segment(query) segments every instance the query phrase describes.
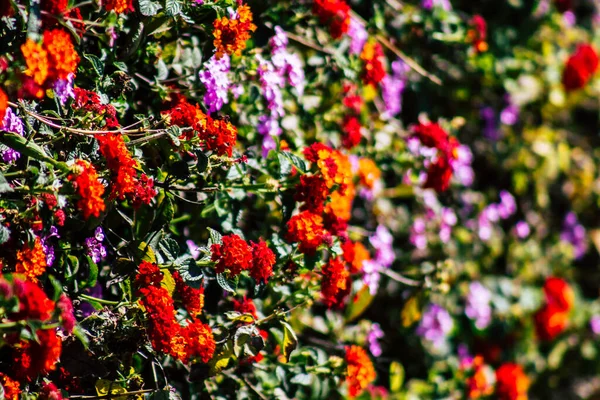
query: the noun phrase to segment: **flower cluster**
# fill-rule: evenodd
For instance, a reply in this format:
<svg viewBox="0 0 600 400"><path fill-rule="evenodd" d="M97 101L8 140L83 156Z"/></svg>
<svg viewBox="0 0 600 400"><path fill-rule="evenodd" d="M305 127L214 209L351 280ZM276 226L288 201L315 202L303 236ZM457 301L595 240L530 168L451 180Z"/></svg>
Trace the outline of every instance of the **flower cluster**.
<svg viewBox="0 0 600 400"><path fill-rule="evenodd" d="M345 350L345 360L347 364L347 373L346 382L348 383L349 393L350 397L355 397L361 394L376 378L375 370L372 362L368 356L365 350L358 346L352 345L354 346L347 346Z"/></svg>
<svg viewBox="0 0 600 400"><path fill-rule="evenodd" d="M594 48L590 44L579 45L574 54L572 54L569 58L563 71L562 80L563 85L566 91L572 91L583 88L593 76L598 69L599 61L598 56Z"/></svg>
<svg viewBox="0 0 600 400"><path fill-rule="evenodd" d="M350 6L343 0L314 0L313 5L313 12L319 19L320 23L329 26L329 32L334 39L338 39L342 37L342 35L348 31L350 24Z"/></svg>
<svg viewBox="0 0 600 400"><path fill-rule="evenodd" d="M213 29L215 53L218 60L225 54L239 56L246 47L246 42L250 37L250 33L257 29L253 22L253 16L249 6L245 5L240 5L236 12L232 12L230 17L223 16L213 22Z"/></svg>
<svg viewBox="0 0 600 400"><path fill-rule="evenodd" d="M560 278L555 277L551 277L546 280L544 286L545 304L540 308L534 316L536 331L539 338L547 341L552 340L558 335L564 331L568 323L569 318L569 314L574 304L574 294L571 288L567 282Z"/></svg>
<svg viewBox="0 0 600 400"><path fill-rule="evenodd" d="M236 234L222 236L222 243L214 243L211 247L212 259L215 263L215 269L217 273L223 273L227 270L231 276L237 276L243 271L248 270L252 278L259 282L267 282L273 272L273 267L276 261L275 254L262 239L257 243L253 243L249 244Z"/></svg>
<svg viewBox="0 0 600 400"><path fill-rule="evenodd" d="M82 212L85 219L88 219L92 216L99 217L101 212L105 210L106 206L102 197L104 193L105 189L99 179L95 168L88 162L84 160L76 160L74 168L74 173L69 175L69 179L73 184L79 196L77 203L78 209Z"/></svg>

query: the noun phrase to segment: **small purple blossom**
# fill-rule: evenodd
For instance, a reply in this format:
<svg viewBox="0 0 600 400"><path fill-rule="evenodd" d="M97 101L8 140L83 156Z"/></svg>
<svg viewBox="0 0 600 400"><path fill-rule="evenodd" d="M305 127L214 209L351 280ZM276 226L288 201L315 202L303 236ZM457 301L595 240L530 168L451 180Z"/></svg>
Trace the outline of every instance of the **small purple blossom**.
<svg viewBox="0 0 600 400"><path fill-rule="evenodd" d="M0 131L4 131L14 133L23 136L24 132L24 128L22 120L13 112L11 108L7 108L4 118L0 127ZM10 164L15 163L20 156L19 152L8 147L0 143L0 156L4 162Z"/></svg>
<svg viewBox="0 0 600 400"><path fill-rule="evenodd" d="M426 340L432 343L434 347L439 349L444 346L447 337L454 327L453 321L449 313L442 307L436 304L431 304L424 313L417 329L417 334Z"/></svg>
<svg viewBox="0 0 600 400"><path fill-rule="evenodd" d="M85 243L87 250L87 255L92 259L94 263L98 263L107 256L106 249L102 244L104 237L104 233L101 227L97 227L94 233L94 236L85 239Z"/></svg>
<svg viewBox="0 0 600 400"><path fill-rule="evenodd" d="M382 225L378 225L376 229L375 235L370 237L369 241L376 251L376 255L375 260L378 264L385 268L389 268L395 260L395 255L393 247L393 237L386 227Z"/></svg>
<svg viewBox="0 0 600 400"><path fill-rule="evenodd" d="M363 263L363 275L362 280L365 285L369 287L369 291L371 295L375 295L379 286L380 275L380 271L381 267L378 263L373 260L365 260Z"/></svg>
<svg viewBox="0 0 600 400"><path fill-rule="evenodd" d="M500 192L500 198L501 200L498 206L498 210L499 214L502 219L507 219L515 213L517 209L516 202L514 196L508 192L504 190Z"/></svg>
<svg viewBox="0 0 600 400"><path fill-rule="evenodd" d="M186 244L191 255L194 260L198 260L201 254L200 249L200 247L196 245L194 241L190 240L186 240Z"/></svg>
<svg viewBox="0 0 600 400"><path fill-rule="evenodd" d="M426 223L424 218L418 217L414 219L413 224L410 230L410 235L409 239L410 243L414 245L417 249L422 250L426 249L428 243L426 233Z"/></svg>
<svg viewBox="0 0 600 400"><path fill-rule="evenodd" d="M274 30L276 34L270 39L269 43L274 52L283 51L281 50L286 50L288 43L288 39L286 34L284 30L279 26L275 26Z"/></svg>
<svg viewBox="0 0 600 400"><path fill-rule="evenodd" d="M67 102L69 98L75 98L74 87L73 88L74 78L74 74L72 73L68 75L67 79L58 79L54 82L53 89L57 97L62 105L63 105Z"/></svg>
<svg viewBox="0 0 600 400"><path fill-rule="evenodd" d="M378 340L384 337L384 333L381 329L379 323L373 323L369 332L367 336L367 340L371 354L375 357L379 357L382 353L382 349Z"/></svg>
<svg viewBox="0 0 600 400"><path fill-rule="evenodd" d="M231 84L228 75L230 68L230 57L226 54L218 60L214 55L205 65L205 69L199 73L200 80L206 88L206 92L204 96L204 101L211 113L218 111L223 107L223 105L228 103L228 95Z"/></svg>
<svg viewBox="0 0 600 400"><path fill-rule="evenodd" d="M347 33L351 40L349 50L350 54L359 55L362 51L365 44L368 39L368 33L364 25L359 21L351 17Z"/></svg>
<svg viewBox="0 0 600 400"><path fill-rule="evenodd" d="M500 133L498 129L497 123L496 114L493 108L489 107L485 107L480 110L480 115L484 123L483 134L486 138L495 141L500 138Z"/></svg>
<svg viewBox="0 0 600 400"><path fill-rule="evenodd" d="M490 303L491 299L491 292L479 282L476 281L469 284L469 291L466 302L465 313L468 318L475 321L475 326L479 329L484 329L490 324L492 311Z"/></svg>
<svg viewBox="0 0 600 400"><path fill-rule="evenodd" d="M473 159L473 155L469 147L465 145L460 145L457 149L457 158L454 160L452 160L452 166L454 170L454 175L463 186L468 187L472 185L474 180L474 172L471 165Z"/></svg>
<svg viewBox="0 0 600 400"><path fill-rule="evenodd" d="M592 332L595 335L600 335L600 315L594 315L590 320L590 328Z"/></svg>
<svg viewBox="0 0 600 400"><path fill-rule="evenodd" d="M431 10L435 7L440 7L444 10L449 12L452 8L449 0L422 0L421 4L422 8L426 9L427 10Z"/></svg>
<svg viewBox="0 0 600 400"><path fill-rule="evenodd" d="M561 240L569 243L573 246L575 259L580 259L586 253L588 245L586 237L586 230L579 222L575 213L570 211L566 216L563 223L563 229L560 235Z"/></svg>
<svg viewBox="0 0 600 400"><path fill-rule="evenodd" d="M510 104L502 110L500 116L500 120L502 124L511 126L515 124L518 120L519 114L519 107L513 104Z"/></svg>
<svg viewBox="0 0 600 400"><path fill-rule="evenodd" d="M393 73L385 76L381 83L382 91L382 95L386 111L389 116L394 116L401 112L402 108L402 94L406 86L407 79L406 74L410 68L401 60L392 61L392 69Z"/></svg>
<svg viewBox="0 0 600 400"><path fill-rule="evenodd" d="M515 226L515 231L517 235L520 239L524 239L528 237L530 233L530 227L528 223L524 221L519 221Z"/></svg>

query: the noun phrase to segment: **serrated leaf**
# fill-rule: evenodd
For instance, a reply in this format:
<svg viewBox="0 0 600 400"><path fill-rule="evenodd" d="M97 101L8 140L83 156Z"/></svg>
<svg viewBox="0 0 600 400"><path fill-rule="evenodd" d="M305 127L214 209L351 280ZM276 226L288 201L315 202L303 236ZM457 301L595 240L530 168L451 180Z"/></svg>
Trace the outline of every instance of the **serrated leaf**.
<svg viewBox="0 0 600 400"><path fill-rule="evenodd" d="M292 164L289 158L284 155L281 153L278 154L279 166L280 166L279 170L279 174L280 178L284 178L291 173L293 165Z"/></svg>
<svg viewBox="0 0 600 400"><path fill-rule="evenodd" d="M152 263L156 263L156 257L153 250L152 250L151 246L144 242L141 242L139 246L138 245L139 254L139 258L144 261L146 261Z"/></svg>
<svg viewBox="0 0 600 400"><path fill-rule="evenodd" d="M181 4L176 0L167 0L165 6L165 13L167 16L174 17L180 14L181 12Z"/></svg>
<svg viewBox="0 0 600 400"><path fill-rule="evenodd" d="M0 225L0 245L6 243L10 238L11 231L6 227L4 225Z"/></svg>
<svg viewBox="0 0 600 400"><path fill-rule="evenodd" d="M239 358L242 354L243 347L246 343L251 337L256 335L260 335L257 328L252 325L244 325L239 327L236 331L234 335L234 354Z"/></svg>
<svg viewBox="0 0 600 400"><path fill-rule="evenodd" d="M212 244L222 244L222 235L217 231L211 228L207 228L209 232L211 243Z"/></svg>
<svg viewBox="0 0 600 400"><path fill-rule="evenodd" d="M169 293L172 296L175 290L176 284L175 280L169 270L162 270L163 274L163 278L161 282L161 286L165 288Z"/></svg>
<svg viewBox="0 0 600 400"><path fill-rule="evenodd" d="M296 375L290 379L290 382L293 383L305 386L309 386L310 385L312 381L312 376L309 374L301 373Z"/></svg>
<svg viewBox="0 0 600 400"><path fill-rule="evenodd" d="M162 5L157 2L155 2L151 0L139 0L138 2L139 6L139 10L142 15L147 16L152 16L157 15L158 11L162 9Z"/></svg>
<svg viewBox="0 0 600 400"><path fill-rule="evenodd" d="M283 154L300 172L305 173L307 172L307 165L305 161L305 160L290 152L283 152L280 154Z"/></svg>
<svg viewBox="0 0 600 400"><path fill-rule="evenodd" d="M282 354L284 357L286 362L289 362L290 358L292 352L297 348L298 342L297 336L292 328L288 323L284 321L279 321L283 327L284 333L283 339Z"/></svg>
<svg viewBox="0 0 600 400"><path fill-rule="evenodd" d="M179 244L174 239L170 238L166 238L161 241L158 245L160 252L168 261L173 262L177 259L180 249Z"/></svg>
<svg viewBox="0 0 600 400"><path fill-rule="evenodd" d="M202 285L204 276L200 267L198 266L196 261L192 257L188 255L183 256L178 258L175 263L181 266L178 271L186 284L194 288L199 289ZM185 257L185 262L180 260Z"/></svg>
<svg viewBox="0 0 600 400"><path fill-rule="evenodd" d="M245 313L243 314L239 312L233 311L224 312L227 319L233 322L250 323L254 322L254 318L251 314Z"/></svg>
<svg viewBox="0 0 600 400"><path fill-rule="evenodd" d="M103 76L104 72L104 62L99 58L96 56L92 54L84 54L84 58L88 60L91 63L94 70L98 76Z"/></svg>
<svg viewBox="0 0 600 400"><path fill-rule="evenodd" d="M226 368L230 361L232 357L234 357L233 349L233 345L229 339L225 344L221 350L217 353L209 363L210 370L210 374L214 376L215 375L220 372L225 368Z"/></svg>
<svg viewBox="0 0 600 400"><path fill-rule="evenodd" d="M218 273L216 276L217 283L225 290L232 293L236 293L236 289L237 287L238 281L237 277L228 279L224 273Z"/></svg>

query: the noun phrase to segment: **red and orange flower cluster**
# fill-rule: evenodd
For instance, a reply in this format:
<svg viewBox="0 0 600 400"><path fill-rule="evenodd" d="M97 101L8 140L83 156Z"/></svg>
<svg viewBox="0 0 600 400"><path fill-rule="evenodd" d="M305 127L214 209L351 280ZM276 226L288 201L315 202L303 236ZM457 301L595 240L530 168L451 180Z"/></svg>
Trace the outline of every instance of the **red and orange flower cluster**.
<svg viewBox="0 0 600 400"><path fill-rule="evenodd" d="M318 17L321 24L329 25L330 35L335 39L341 38L344 33L348 32L350 21L350 6L343 0L314 0L313 7L313 13Z"/></svg>
<svg viewBox="0 0 600 400"><path fill-rule="evenodd" d="M496 370L496 395L499 400L528 400L527 392L529 388L530 381L520 365L512 363L505 363Z"/></svg>
<svg viewBox="0 0 600 400"><path fill-rule="evenodd" d="M111 185L112 184L111 198L117 197L122 200L126 197L132 200L134 206L138 207L142 204L149 204L151 200L155 197L157 193L155 189L153 180L144 174L139 179L137 172L138 163L127 149L122 135L118 133L108 133L104 134L96 134L95 137L99 144L100 153L106 158L107 165L112 175Z"/></svg>
<svg viewBox="0 0 600 400"><path fill-rule="evenodd" d="M539 338L543 340L552 340L558 335L564 331L568 322L570 312L574 304L574 292L565 280L554 277L549 277L544 284L545 304L541 309L537 311L534 317L536 331Z"/></svg>
<svg viewBox="0 0 600 400"><path fill-rule="evenodd" d="M486 396L490 396L494 391L494 372L492 368L484 362L484 358L481 356L474 357L470 367L473 371L473 373L467 380L467 394L469 399L477 399Z"/></svg>
<svg viewBox="0 0 600 400"><path fill-rule="evenodd" d="M147 331L154 350L168 354L185 363L198 359L205 363L211 359L214 353L216 345L210 326L201 322L197 317L202 312L203 294L201 290L192 291L183 289L182 282L176 286L177 294L181 299L191 317L183 327L177 320L173 298L165 287L161 286L163 275L157 265L145 261L140 264L135 281L140 302L146 310L148 321ZM197 296L197 299L190 299L190 296Z"/></svg>
<svg viewBox="0 0 600 400"><path fill-rule="evenodd" d="M583 44L578 46L574 54L570 56L563 71L562 79L562 83L566 91L573 91L585 87L589 81L597 71L599 63L599 59L596 51L590 44Z"/></svg>
<svg viewBox="0 0 600 400"><path fill-rule="evenodd" d="M44 32L43 39L41 43L28 39L21 47L22 52L27 66L23 85L28 95L39 98L43 98L45 89L50 87L57 79L66 80L70 74L75 74L80 59L74 47L69 33L61 29L53 29Z"/></svg>
<svg viewBox="0 0 600 400"><path fill-rule="evenodd" d="M353 345L345 347L345 360L347 364L347 373L346 382L348 383L349 393L350 397L355 397L361 394L376 378L375 370L372 362L364 349L358 346Z"/></svg>
<svg viewBox="0 0 600 400"><path fill-rule="evenodd" d="M445 192L449 187L453 172L452 162L458 157L456 153L459 143L454 137L450 137L447 132L443 130L439 124L428 122L420 124L414 128L414 135L419 139L422 145L432 148L438 149L437 159L430 164L427 174L427 178L424 187L427 188L432 188L438 192Z"/></svg>
<svg viewBox="0 0 600 400"><path fill-rule="evenodd" d="M477 53L481 53L486 52L488 48L487 37L487 23L484 18L480 15L474 15L471 21L473 28L467 32L467 37L469 41L473 44L473 47Z"/></svg>
<svg viewBox="0 0 600 400"><path fill-rule="evenodd" d="M115 13L119 14L123 13L132 12L135 10L133 6L133 0L106 0L103 2L104 8L108 11L115 11Z"/></svg>
<svg viewBox="0 0 600 400"><path fill-rule="evenodd" d="M226 119L213 118L209 115L204 114L198 105L195 106L189 103L185 97L177 95L170 104L170 108L162 114L167 117L171 125L187 129L182 134L182 138L189 140L193 138L194 132L198 133L199 137L202 141L206 150L215 152L219 156L227 155L231 158L237 139L237 128Z"/></svg>
<svg viewBox="0 0 600 400"><path fill-rule="evenodd" d="M4 119L8 105L8 98L5 92L0 88L0 122Z"/></svg>
<svg viewBox="0 0 600 400"><path fill-rule="evenodd" d="M218 60L225 54L240 56L242 51L246 48L246 42L250 37L250 33L257 29L253 22L253 16L249 6L245 5L240 5L235 14L229 17L224 16L214 21L213 24L214 32L213 30L215 53Z"/></svg>
<svg viewBox="0 0 600 400"><path fill-rule="evenodd" d="M260 239L258 243L248 243L236 234L222 236L222 244L216 243L211 245L212 259L216 264L216 273L223 273L227 270L231 276L237 276L243 271L249 271L250 276L258 282L262 282L266 283L273 273L273 267L276 261L275 255L264 240Z"/></svg>
<svg viewBox="0 0 600 400"><path fill-rule="evenodd" d="M40 239L37 236L31 248L27 242L22 249L17 251L16 256L16 262L15 271L20 274L22 274L29 280L35 283L38 281L37 277L44 273L46 270L47 265L46 260L46 256Z"/></svg>
<svg viewBox="0 0 600 400"><path fill-rule="evenodd" d="M73 184L77 192L79 199L76 204L78 209L81 211L85 219L88 219L92 216L99 217L100 213L104 211L106 207L103 198L105 189L103 185L99 180L96 170L89 162L80 159L75 161L74 173L69 175L69 179Z"/></svg>
<svg viewBox="0 0 600 400"><path fill-rule="evenodd" d="M365 85L370 85L374 87L382 81L386 75L385 64L385 57L381 45L377 42L370 41L365 44L361 53L360 57L363 62L362 80Z"/></svg>

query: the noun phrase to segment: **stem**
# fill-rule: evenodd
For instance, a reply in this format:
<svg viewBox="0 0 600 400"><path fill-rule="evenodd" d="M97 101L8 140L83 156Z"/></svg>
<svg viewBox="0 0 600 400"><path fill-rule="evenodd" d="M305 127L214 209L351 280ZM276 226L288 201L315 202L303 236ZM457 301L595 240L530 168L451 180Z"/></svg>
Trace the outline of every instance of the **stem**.
<svg viewBox="0 0 600 400"><path fill-rule="evenodd" d="M105 399L116 398L121 396L125 396L141 394L149 393L159 391L156 389L143 389L145 390L140 390L127 392L102 395L70 395L68 399Z"/></svg>
<svg viewBox="0 0 600 400"><path fill-rule="evenodd" d="M13 328L21 324L17 321L13 321L11 322L1 323L0 325L0 329L8 329Z"/></svg>
<svg viewBox="0 0 600 400"><path fill-rule="evenodd" d="M122 302L106 300L83 294L80 294L79 297L85 300L107 305L117 305L122 304Z"/></svg>
<svg viewBox="0 0 600 400"><path fill-rule="evenodd" d="M403 276L391 270L385 269L386 270L382 270L379 272L398 282L409 286L418 287L422 285L421 281L414 280Z"/></svg>

